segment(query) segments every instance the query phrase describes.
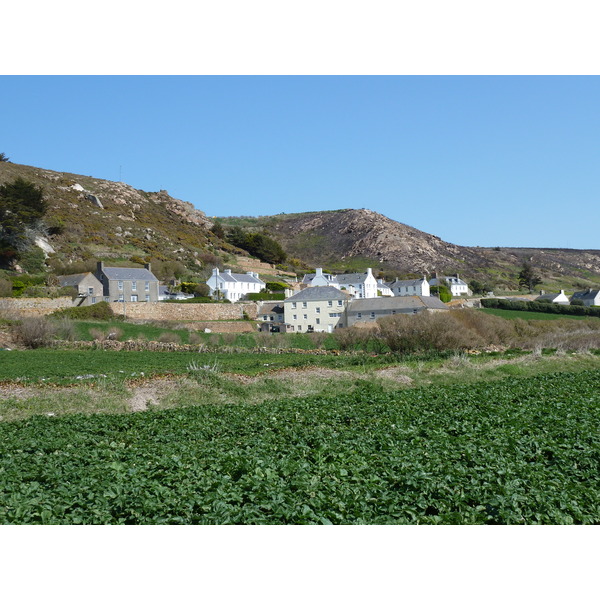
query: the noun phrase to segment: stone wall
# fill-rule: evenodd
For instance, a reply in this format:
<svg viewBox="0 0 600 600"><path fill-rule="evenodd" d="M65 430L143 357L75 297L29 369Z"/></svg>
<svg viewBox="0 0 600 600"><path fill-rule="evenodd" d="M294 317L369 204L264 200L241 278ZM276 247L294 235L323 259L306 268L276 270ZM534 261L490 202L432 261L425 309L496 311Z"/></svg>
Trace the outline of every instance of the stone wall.
<svg viewBox="0 0 600 600"><path fill-rule="evenodd" d="M72 307L73 303L70 297L61 297L57 298L0 298L0 316L5 316L9 318L12 316L40 316L47 315L59 309Z"/></svg>
<svg viewBox="0 0 600 600"><path fill-rule="evenodd" d="M180 304L167 302L149 303L142 302L136 303L117 303L111 303L112 311L118 315L125 315L127 319L153 320L160 321L227 321L242 319L245 312L250 319L257 319L258 305L252 302L231 304L191 303Z"/></svg>

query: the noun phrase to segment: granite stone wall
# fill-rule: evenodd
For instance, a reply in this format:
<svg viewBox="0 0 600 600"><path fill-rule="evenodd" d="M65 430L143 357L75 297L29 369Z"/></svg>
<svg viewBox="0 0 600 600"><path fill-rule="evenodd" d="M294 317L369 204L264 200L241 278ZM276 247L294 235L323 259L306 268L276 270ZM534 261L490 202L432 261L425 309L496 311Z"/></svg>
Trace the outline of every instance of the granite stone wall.
<svg viewBox="0 0 600 600"><path fill-rule="evenodd" d="M160 302L156 303L147 303L143 302L135 303L118 303L111 303L112 311L118 315L125 315L127 319L178 321L222 321L242 319L245 312L250 319L256 319L258 312L258 305L252 302L229 304L209 304L195 303L184 304Z"/></svg>
<svg viewBox="0 0 600 600"><path fill-rule="evenodd" d="M71 297L61 297L57 298L0 298L0 316L5 316L6 318L26 316L42 316L47 315L59 309L72 307L73 303Z"/></svg>

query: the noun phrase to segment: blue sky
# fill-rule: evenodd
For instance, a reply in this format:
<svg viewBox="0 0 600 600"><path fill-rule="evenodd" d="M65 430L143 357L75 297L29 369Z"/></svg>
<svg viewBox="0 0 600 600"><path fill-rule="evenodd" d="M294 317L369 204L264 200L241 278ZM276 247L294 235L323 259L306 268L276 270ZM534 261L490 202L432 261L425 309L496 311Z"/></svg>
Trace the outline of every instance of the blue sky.
<svg viewBox="0 0 600 600"><path fill-rule="evenodd" d="M588 76L171 76L1 76L0 152L6 153L13 162L119 181L147 191L167 190L173 196L190 202L210 216L257 215L351 208L367 208L461 245L599 248L600 77Z"/></svg>

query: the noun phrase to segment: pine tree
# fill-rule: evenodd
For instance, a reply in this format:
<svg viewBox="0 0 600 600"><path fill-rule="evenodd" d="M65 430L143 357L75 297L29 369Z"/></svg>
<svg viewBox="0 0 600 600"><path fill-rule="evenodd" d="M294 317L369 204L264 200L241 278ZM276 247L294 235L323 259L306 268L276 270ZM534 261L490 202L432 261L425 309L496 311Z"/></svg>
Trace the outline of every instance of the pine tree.
<svg viewBox="0 0 600 600"><path fill-rule="evenodd" d="M535 272L530 262L525 261L523 264L518 276L519 285L524 288L528 288L530 293L534 291L535 286L541 284L542 280Z"/></svg>

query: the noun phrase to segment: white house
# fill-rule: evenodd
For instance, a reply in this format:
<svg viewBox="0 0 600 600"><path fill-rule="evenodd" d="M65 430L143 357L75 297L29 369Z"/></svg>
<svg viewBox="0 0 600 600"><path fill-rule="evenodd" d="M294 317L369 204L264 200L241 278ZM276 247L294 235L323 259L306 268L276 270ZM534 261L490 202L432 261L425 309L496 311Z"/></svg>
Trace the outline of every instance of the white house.
<svg viewBox="0 0 600 600"><path fill-rule="evenodd" d="M363 273L337 274L339 275L324 274L321 268L317 268L315 274L308 274L304 276L302 283L311 287L330 286L345 291L356 298L374 298L378 296L378 282L374 276L370 267Z"/></svg>
<svg viewBox="0 0 600 600"><path fill-rule="evenodd" d="M434 277L428 281L430 286L435 286L444 285L449 288L451 294L456 297L466 295L470 296L472 293L468 287L467 283L460 279L459 275L438 277L436 272Z"/></svg>
<svg viewBox="0 0 600 600"><path fill-rule="evenodd" d="M352 297L332 286L320 286L316 287L309 287L284 300L284 317L287 331L302 332L322 331L331 332L346 325L346 308Z"/></svg>
<svg viewBox="0 0 600 600"><path fill-rule="evenodd" d="M331 286L335 287L339 289L339 284L337 283L337 279L335 275L324 273L322 268L316 268L316 272L304 275L302 282L304 285L313 287L322 286Z"/></svg>
<svg viewBox="0 0 600 600"><path fill-rule="evenodd" d="M430 283L423 277L422 279L402 280L397 279L389 286L394 296L430 296Z"/></svg>
<svg viewBox="0 0 600 600"><path fill-rule="evenodd" d="M248 272L245 274L233 273L229 268L220 273L218 268L214 268L211 276L206 282L210 289L211 295L219 297L234 302L241 300L249 293L258 293L265 287L265 283L253 272Z"/></svg>
<svg viewBox="0 0 600 600"><path fill-rule="evenodd" d="M383 279L377 279L377 292L378 296L386 297L390 297L394 295L391 288L390 287L387 283L385 283Z"/></svg>
<svg viewBox="0 0 600 600"><path fill-rule="evenodd" d="M570 303L568 297L565 295L564 290L560 290L560 293L546 293L542 290L537 298L535 298L535 301L549 301L552 303L567 305Z"/></svg>
<svg viewBox="0 0 600 600"><path fill-rule="evenodd" d="M571 302L574 300L581 300L585 306L600 306L600 290L594 290L590 288L585 291L575 292L571 298Z"/></svg>

